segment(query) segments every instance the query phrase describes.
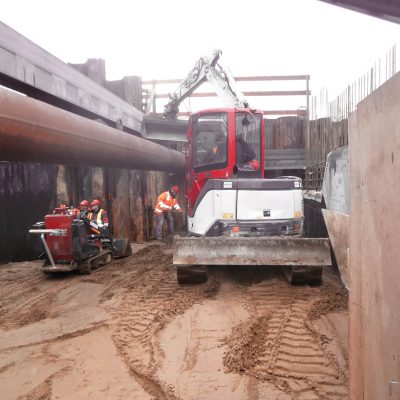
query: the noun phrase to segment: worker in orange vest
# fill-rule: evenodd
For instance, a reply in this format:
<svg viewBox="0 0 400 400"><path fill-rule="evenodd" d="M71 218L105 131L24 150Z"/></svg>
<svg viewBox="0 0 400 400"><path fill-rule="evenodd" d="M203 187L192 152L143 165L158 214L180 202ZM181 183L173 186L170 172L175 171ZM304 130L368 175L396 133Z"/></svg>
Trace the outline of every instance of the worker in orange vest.
<svg viewBox="0 0 400 400"><path fill-rule="evenodd" d="M168 234L171 235L173 234L173 218L171 214L172 211L182 212L181 208L177 202L176 197L179 191L179 187L177 185L173 185L168 191L162 193L158 196L154 212L156 216L156 234L157 240L162 240L162 229L164 218L167 220L168 228Z"/></svg>
<svg viewBox="0 0 400 400"><path fill-rule="evenodd" d="M98 199L94 199L91 203L90 211L87 214L88 219L92 221L95 221L100 228L107 227L108 227L109 221L107 213L107 211L100 207L102 202Z"/></svg>

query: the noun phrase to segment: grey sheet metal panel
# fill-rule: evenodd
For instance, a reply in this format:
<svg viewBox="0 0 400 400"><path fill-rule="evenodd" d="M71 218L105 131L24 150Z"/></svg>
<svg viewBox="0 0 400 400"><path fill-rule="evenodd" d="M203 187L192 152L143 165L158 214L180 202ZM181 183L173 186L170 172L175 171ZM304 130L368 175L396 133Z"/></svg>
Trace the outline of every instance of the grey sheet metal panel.
<svg viewBox="0 0 400 400"><path fill-rule="evenodd" d="M273 266L290 265L323 266L331 266L331 261L329 239L299 238L271 237L183 237L175 236L173 246L173 263L177 265L269 265Z"/></svg>
<svg viewBox="0 0 400 400"><path fill-rule="evenodd" d="M329 210L323 209L322 211L329 235L329 236L339 269L341 279L346 288L350 290L349 267L349 239L350 219L349 215L344 214Z"/></svg>
<svg viewBox="0 0 400 400"><path fill-rule="evenodd" d="M284 170L293 169L291 170L306 169L306 155L304 149L267 149L264 156L265 160L264 167L267 170Z"/></svg>
<svg viewBox="0 0 400 400"><path fill-rule="evenodd" d="M349 178L349 155L348 146L344 146L331 152L328 156L323 183L322 192L325 200L326 208L330 210L349 215L350 213L350 201Z"/></svg>
<svg viewBox="0 0 400 400"><path fill-rule="evenodd" d="M143 113L111 92L104 88L23 36L0 21L0 79L2 74L5 76L40 90L48 94L82 108L103 118L117 123L121 120L124 126L138 133L141 133L141 124L143 117Z"/></svg>

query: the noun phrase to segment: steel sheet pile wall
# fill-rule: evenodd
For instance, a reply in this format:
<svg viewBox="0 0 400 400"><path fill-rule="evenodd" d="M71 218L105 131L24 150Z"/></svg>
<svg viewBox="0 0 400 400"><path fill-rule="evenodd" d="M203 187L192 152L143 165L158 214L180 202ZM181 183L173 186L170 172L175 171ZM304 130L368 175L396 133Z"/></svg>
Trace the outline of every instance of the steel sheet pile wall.
<svg viewBox="0 0 400 400"><path fill-rule="evenodd" d="M310 143L308 151L307 164L309 166L314 166L325 162L329 153L333 150L348 145L348 122L347 118L340 121L334 122L329 118L321 118L321 119L310 121Z"/></svg>
<svg viewBox="0 0 400 400"><path fill-rule="evenodd" d="M34 242L29 239L28 228L34 223L42 219L44 214L48 212L53 197L56 192L57 184L57 166L44 166L36 164L6 163L0 161L0 262L12 259L18 259L22 260L31 257L34 251Z"/></svg>
<svg viewBox="0 0 400 400"><path fill-rule="evenodd" d="M310 116L310 127L306 143L307 153L306 188L320 190L322 186L322 181L324 166L327 156L331 151L344 146L348 145L348 118L350 114L356 110L359 103L373 92L389 79L397 73L399 61L396 49L396 44L386 54L386 55L375 62L368 71L361 76L355 81L348 85L343 92L332 101L329 101L328 93L326 89L321 90L320 95L312 97L311 101Z"/></svg>
<svg viewBox="0 0 400 400"><path fill-rule="evenodd" d="M304 178L304 169L306 164L305 157L305 134L306 120L304 117L297 116L293 117L283 117L275 119L265 119L265 167L266 177L271 178L282 175L293 175Z"/></svg>
<svg viewBox="0 0 400 400"><path fill-rule="evenodd" d="M153 209L158 194L166 189L168 184L172 182L167 174L162 172L96 168L98 167L73 167L20 163L0 163L0 262L12 260L24 260L37 257L38 251L36 243L28 234L28 230L33 223L43 220L43 216L60 203L76 206L83 199L102 198L104 207L109 213L115 237L126 237L133 241L142 241L154 238L154 230ZM184 219L177 217L175 222L177 229L183 229Z"/></svg>
<svg viewBox="0 0 400 400"><path fill-rule="evenodd" d="M275 119L266 119L265 124L265 149L304 149L305 145L305 121L304 117L292 116L288 117L283 117Z"/></svg>
<svg viewBox="0 0 400 400"><path fill-rule="evenodd" d="M398 228L400 217L399 199L400 163L400 72L358 105L357 111L350 119L350 190L351 196L350 209L350 352L350 378L351 400L400 399L400 343L399 339L400 325L400 308L399 247L400 236Z"/></svg>

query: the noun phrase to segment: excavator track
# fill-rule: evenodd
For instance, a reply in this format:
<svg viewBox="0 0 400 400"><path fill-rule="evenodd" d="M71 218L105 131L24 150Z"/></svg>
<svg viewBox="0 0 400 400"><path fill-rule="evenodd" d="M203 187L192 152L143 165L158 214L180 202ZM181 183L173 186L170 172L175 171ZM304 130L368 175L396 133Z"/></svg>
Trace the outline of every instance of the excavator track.
<svg viewBox="0 0 400 400"><path fill-rule="evenodd" d="M321 283L322 277L322 266L289 266L287 267L282 267L283 272L291 284L312 284L316 285Z"/></svg>
<svg viewBox="0 0 400 400"><path fill-rule="evenodd" d="M78 269L81 274L91 274L92 270L93 269L94 269L112 262L113 258L112 252L107 250L107 251L102 250L99 254L98 254L88 259L83 261L78 265Z"/></svg>
<svg viewBox="0 0 400 400"><path fill-rule="evenodd" d="M177 265L177 280L179 284L199 284L207 282L208 278L208 270L207 266L195 265L192 266L188 265Z"/></svg>

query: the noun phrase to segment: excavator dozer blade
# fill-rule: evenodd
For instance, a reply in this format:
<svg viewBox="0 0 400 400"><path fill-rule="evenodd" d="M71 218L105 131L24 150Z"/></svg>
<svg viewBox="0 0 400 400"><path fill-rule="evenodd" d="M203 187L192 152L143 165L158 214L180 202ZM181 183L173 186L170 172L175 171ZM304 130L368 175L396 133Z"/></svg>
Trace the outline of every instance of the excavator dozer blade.
<svg viewBox="0 0 400 400"><path fill-rule="evenodd" d="M331 259L329 239L319 238L267 237L185 237L175 236L173 247L173 262L178 268L178 282L180 278L179 272L182 267L214 265L240 265L281 266L290 283L317 283L321 281L322 273L322 267L331 265Z"/></svg>
<svg viewBox="0 0 400 400"><path fill-rule="evenodd" d="M331 266L331 261L329 239L313 238L281 237L185 237L175 236L173 247L173 262L177 265L260 265L283 266Z"/></svg>
<svg viewBox="0 0 400 400"><path fill-rule="evenodd" d="M116 257L125 257L131 255L132 255L132 250L129 242L128 239L122 238L124 239L114 239L113 242L113 256Z"/></svg>

